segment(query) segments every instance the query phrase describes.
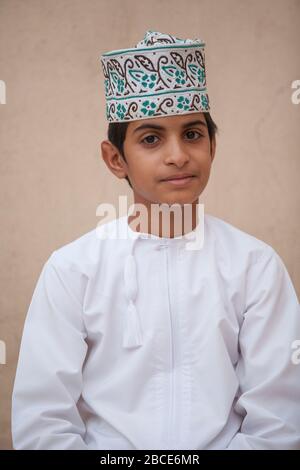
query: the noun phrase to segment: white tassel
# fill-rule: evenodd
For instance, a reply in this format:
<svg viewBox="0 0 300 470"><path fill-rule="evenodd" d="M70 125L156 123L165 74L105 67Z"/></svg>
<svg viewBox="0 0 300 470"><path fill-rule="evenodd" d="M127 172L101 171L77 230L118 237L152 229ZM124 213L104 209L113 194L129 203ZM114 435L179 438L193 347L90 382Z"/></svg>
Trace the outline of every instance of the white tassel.
<svg viewBox="0 0 300 470"><path fill-rule="evenodd" d="M123 341L123 347L128 348L137 347L142 345L142 332L140 320L135 304L137 294L137 290L136 267L134 258L131 254L127 256L125 264L124 276L125 286L125 290L128 302L127 310L126 310L124 318Z"/></svg>
<svg viewBox="0 0 300 470"><path fill-rule="evenodd" d="M142 334L139 316L135 305L131 301L128 306L126 311L124 320L123 347L126 348L130 348L137 347L142 345Z"/></svg>

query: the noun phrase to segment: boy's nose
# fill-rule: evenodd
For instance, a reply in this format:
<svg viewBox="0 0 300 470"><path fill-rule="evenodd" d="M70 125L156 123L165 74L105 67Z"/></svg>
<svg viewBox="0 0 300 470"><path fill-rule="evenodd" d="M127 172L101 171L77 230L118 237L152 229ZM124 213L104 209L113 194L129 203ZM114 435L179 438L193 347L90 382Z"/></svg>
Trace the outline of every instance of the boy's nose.
<svg viewBox="0 0 300 470"><path fill-rule="evenodd" d="M173 163L180 167L182 166L189 161L190 158L186 148L179 138L173 138L175 139L170 139L170 143L166 146L165 151L165 163L168 164Z"/></svg>

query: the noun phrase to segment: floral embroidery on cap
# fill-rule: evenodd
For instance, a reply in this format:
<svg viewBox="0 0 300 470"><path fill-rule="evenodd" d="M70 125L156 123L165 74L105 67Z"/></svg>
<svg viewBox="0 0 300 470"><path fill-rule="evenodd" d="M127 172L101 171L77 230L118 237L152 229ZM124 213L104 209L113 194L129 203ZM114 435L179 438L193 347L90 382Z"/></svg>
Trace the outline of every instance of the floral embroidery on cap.
<svg viewBox="0 0 300 470"><path fill-rule="evenodd" d="M206 86L205 59L204 44L202 40L181 39L174 36L153 31L147 31L143 40L138 43L134 48L107 52L101 56L101 61L104 77L106 104L106 117L109 122L119 122L142 119L146 116L150 117L171 115L191 112L209 112L209 101Z"/></svg>

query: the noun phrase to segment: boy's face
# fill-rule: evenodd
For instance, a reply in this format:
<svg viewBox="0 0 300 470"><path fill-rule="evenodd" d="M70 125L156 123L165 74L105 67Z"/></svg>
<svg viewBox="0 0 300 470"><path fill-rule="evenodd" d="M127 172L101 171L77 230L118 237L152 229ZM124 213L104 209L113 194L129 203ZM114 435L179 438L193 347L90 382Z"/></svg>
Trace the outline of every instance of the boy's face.
<svg viewBox="0 0 300 470"><path fill-rule="evenodd" d="M118 159L116 155L109 151L105 143L102 147L103 158L110 170L119 177L128 176L134 191L134 201L149 206L149 203L188 204L195 202L206 187L209 178L211 166L215 153L215 139L211 144L205 118L202 112L176 116L171 116L131 121L128 126L123 148L127 162ZM174 182L165 179L178 176L185 173L194 175L187 179ZM154 128L150 126L158 126L161 128Z"/></svg>

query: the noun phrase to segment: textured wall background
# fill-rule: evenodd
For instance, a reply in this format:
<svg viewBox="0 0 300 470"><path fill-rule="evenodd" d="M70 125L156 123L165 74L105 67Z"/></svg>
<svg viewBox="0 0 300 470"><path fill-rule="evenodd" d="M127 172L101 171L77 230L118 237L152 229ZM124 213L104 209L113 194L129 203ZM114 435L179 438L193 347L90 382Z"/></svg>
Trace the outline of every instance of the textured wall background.
<svg viewBox="0 0 300 470"><path fill-rule="evenodd" d="M0 365L0 449L11 447L10 424L11 395L24 319L42 266L53 250L94 228L99 221L95 208L102 202L118 202L118 194L130 194L130 186L111 175L101 158L100 143L106 136L104 89L99 59L101 54L109 50L132 46L142 39L147 28L187 38L203 38L206 43L207 78L213 117L220 128L216 156L208 186L200 199L206 210L272 245L283 259L300 296L299 237L299 190L300 106L291 103L291 82L300 78L300 0L189 0L185 2L177 0L55 0L0 0L0 79L6 83L6 104L0 106L0 188L1 251L0 256L1 296L0 340L5 341L7 349L6 365Z"/></svg>

